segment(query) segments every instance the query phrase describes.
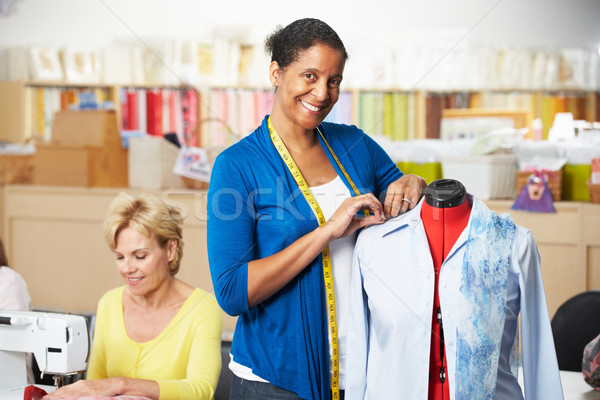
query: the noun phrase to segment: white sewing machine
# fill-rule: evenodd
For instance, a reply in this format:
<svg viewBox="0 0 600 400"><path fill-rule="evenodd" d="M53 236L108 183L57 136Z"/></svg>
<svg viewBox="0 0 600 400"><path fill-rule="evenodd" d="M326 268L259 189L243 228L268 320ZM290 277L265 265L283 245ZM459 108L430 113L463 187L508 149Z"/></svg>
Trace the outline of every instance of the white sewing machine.
<svg viewBox="0 0 600 400"><path fill-rule="evenodd" d="M86 370L89 351L89 338L86 320L81 316L40 312L25 312L0 310L0 399L23 399L24 389L28 385L26 361L27 353L32 353L35 358L42 373L54 376L56 385L60 386L61 377L82 372ZM49 392L56 388L51 386L35 385Z"/></svg>

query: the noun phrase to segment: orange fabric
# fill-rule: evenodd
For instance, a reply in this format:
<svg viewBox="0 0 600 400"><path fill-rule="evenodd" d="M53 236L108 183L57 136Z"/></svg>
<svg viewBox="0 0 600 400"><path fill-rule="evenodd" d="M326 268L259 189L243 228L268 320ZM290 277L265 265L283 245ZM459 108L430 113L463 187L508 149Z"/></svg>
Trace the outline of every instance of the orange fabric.
<svg viewBox="0 0 600 400"><path fill-rule="evenodd" d="M424 202L421 211L421 215L431 252L435 274L434 297L432 315L432 330L430 359L429 400L450 400L449 383L447 371L446 357L441 356L440 326L438 322L438 310L440 306L438 286L441 268L452 247L468 223L470 212L470 203L466 201L461 205L451 208L435 208ZM447 373L443 384L440 379L440 370L442 366Z"/></svg>

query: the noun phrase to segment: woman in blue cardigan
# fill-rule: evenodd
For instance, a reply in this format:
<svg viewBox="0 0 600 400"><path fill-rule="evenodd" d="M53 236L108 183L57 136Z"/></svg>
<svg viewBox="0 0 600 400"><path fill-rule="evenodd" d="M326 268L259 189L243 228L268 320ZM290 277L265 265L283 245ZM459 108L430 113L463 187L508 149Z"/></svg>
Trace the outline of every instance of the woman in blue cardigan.
<svg viewBox="0 0 600 400"><path fill-rule="evenodd" d="M302 19L278 29L267 39L266 46L272 57L269 72L270 81L275 89L273 110L257 130L219 155L213 167L208 196L208 252L211 274L217 300L227 313L238 317L231 352L230 368L234 373L230 399L343 399L345 347L351 260L357 229L373 224L378 224L416 206L427 183L420 177L402 174L384 151L357 127L322 122L338 99L347 53L338 35L324 22L314 19Z"/></svg>

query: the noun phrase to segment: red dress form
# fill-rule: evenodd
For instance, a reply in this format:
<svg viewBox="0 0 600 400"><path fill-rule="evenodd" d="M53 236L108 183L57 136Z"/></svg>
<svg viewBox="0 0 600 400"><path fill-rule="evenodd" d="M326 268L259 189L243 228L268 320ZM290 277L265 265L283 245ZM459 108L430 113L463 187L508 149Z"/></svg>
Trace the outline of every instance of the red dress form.
<svg viewBox="0 0 600 400"><path fill-rule="evenodd" d="M449 385L445 352L443 345L443 323L441 316L438 286L441 267L452 247L468 223L471 206L467 199L461 205L448 208L437 208L424 202L421 211L421 215L428 241L433 261L435 272L434 301L432 320L432 331L430 355L429 400L449 400Z"/></svg>

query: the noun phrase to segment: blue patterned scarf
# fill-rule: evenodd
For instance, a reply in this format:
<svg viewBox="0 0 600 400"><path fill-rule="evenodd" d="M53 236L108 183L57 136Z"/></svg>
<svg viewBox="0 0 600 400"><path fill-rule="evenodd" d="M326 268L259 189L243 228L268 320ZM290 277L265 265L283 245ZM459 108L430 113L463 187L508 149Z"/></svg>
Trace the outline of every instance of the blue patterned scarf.
<svg viewBox="0 0 600 400"><path fill-rule="evenodd" d="M494 398L497 378L499 357L505 320L508 271L510 263L511 248L516 228L514 223L508 214L500 216L489 210L481 201L474 201L471 213L471 225L463 263L459 304L460 312L457 331L457 346L455 400L481 400Z"/></svg>

